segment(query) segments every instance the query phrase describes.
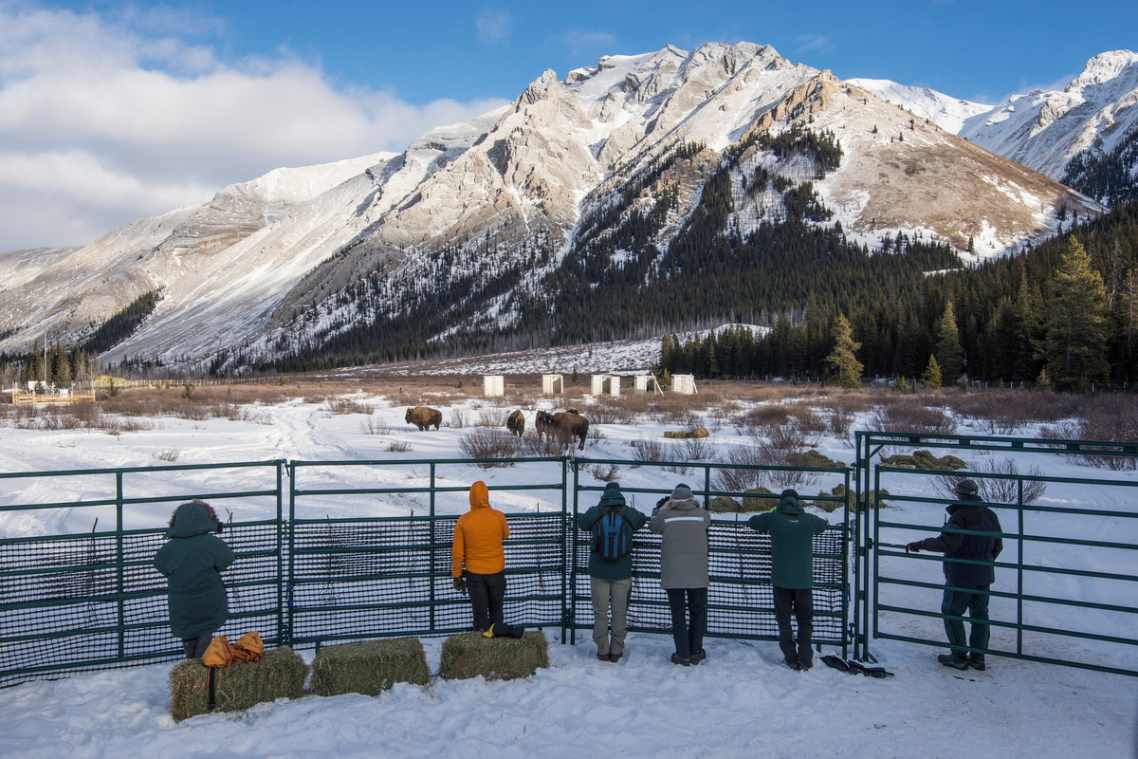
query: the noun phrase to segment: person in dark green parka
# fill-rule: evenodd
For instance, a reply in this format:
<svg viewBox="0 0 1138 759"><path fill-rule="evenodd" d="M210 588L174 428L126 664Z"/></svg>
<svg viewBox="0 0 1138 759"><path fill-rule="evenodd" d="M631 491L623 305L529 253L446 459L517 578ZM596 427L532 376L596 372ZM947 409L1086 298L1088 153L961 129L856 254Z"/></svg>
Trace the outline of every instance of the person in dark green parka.
<svg viewBox="0 0 1138 759"><path fill-rule="evenodd" d="M779 629L780 647L787 665L796 670L809 670L813 664L810 643L812 634L813 536L823 532L830 526L826 520L804 512L797 492L789 489L783 491L775 510L751 518L747 524L757 532L770 534L772 545L772 580L776 619ZM794 640L790 620L793 611L798 626L797 645Z"/></svg>
<svg viewBox="0 0 1138 759"><path fill-rule="evenodd" d="M173 634L182 640L186 659L200 658L205 652L214 634L227 621L227 605L226 592L220 573L232 563L235 557L229 546L213 533L221 533L222 527L212 507L204 502L196 500L178 506L171 518L166 535L168 540L156 553L154 563L156 568L168 581L168 598L170 625Z"/></svg>

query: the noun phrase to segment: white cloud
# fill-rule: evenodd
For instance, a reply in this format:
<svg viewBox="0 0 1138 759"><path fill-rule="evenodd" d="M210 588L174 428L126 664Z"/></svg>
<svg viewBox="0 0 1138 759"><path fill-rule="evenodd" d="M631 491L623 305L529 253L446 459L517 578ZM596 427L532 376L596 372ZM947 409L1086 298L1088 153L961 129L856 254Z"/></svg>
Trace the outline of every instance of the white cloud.
<svg viewBox="0 0 1138 759"><path fill-rule="evenodd" d="M797 50L800 52L813 52L827 49L831 46L832 40L831 36L826 34L804 34L796 36Z"/></svg>
<svg viewBox="0 0 1138 759"><path fill-rule="evenodd" d="M491 43L500 42L509 36L512 19L510 13L501 9L485 9L478 14L475 19L475 28L480 41Z"/></svg>
<svg viewBox="0 0 1138 759"><path fill-rule="evenodd" d="M334 86L319 68L286 55L231 64L221 62L215 48L199 39L224 32L219 24L150 11L112 16L10 5L0 0L0 209L0 250L43 245L78 244L92 239L127 221L203 201L226 184L253 178L273 168L331 161L386 149L398 150L433 126L463 120L503 104L500 100L461 101L441 99L422 104L409 103L390 90ZM196 40L161 33L162 28L193 29Z"/></svg>
<svg viewBox="0 0 1138 759"><path fill-rule="evenodd" d="M561 41L571 52L576 53L596 50L601 48L608 49L613 47L616 43L616 38L614 34L599 30L570 30L560 36Z"/></svg>

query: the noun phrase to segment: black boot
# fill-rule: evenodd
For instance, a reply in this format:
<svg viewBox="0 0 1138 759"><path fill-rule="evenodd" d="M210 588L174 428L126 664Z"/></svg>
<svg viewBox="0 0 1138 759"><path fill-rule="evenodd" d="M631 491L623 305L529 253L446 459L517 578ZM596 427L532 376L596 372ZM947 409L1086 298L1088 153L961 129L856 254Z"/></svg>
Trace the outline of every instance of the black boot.
<svg viewBox="0 0 1138 759"><path fill-rule="evenodd" d="M974 669L980 671L986 671L986 665L985 656L981 654L972 654L968 660L968 665Z"/></svg>
<svg viewBox="0 0 1138 759"><path fill-rule="evenodd" d="M966 670L969 666L968 660L962 657L952 654L942 654L937 657L938 662L947 667L959 670Z"/></svg>
<svg viewBox="0 0 1138 759"><path fill-rule="evenodd" d="M800 671L801 669L800 665L797 659L792 657L785 657L784 662L789 668L796 671Z"/></svg>
<svg viewBox="0 0 1138 759"><path fill-rule="evenodd" d="M682 657L674 653L671 657L671 662L674 664L684 666L690 666L692 662L689 657Z"/></svg>

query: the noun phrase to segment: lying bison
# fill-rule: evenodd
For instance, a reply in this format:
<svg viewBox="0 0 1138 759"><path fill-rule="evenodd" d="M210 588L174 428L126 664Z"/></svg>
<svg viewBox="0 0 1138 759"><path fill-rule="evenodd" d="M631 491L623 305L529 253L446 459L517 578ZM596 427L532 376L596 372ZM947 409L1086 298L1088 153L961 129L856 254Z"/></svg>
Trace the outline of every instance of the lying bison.
<svg viewBox="0 0 1138 759"><path fill-rule="evenodd" d="M524 435L525 429L525 418L523 413L520 409L514 411L507 417L506 424L507 429L514 435L520 437Z"/></svg>
<svg viewBox="0 0 1138 759"><path fill-rule="evenodd" d="M574 408L568 411L555 413L552 417L552 434L555 434L563 446L568 446L575 438L578 442L578 450L584 450L586 440L588 433L589 421Z"/></svg>
<svg viewBox="0 0 1138 759"><path fill-rule="evenodd" d="M424 406L417 406L407 410L405 417L405 421L416 426L420 432L432 426L438 431L442 421L442 412L436 409Z"/></svg>

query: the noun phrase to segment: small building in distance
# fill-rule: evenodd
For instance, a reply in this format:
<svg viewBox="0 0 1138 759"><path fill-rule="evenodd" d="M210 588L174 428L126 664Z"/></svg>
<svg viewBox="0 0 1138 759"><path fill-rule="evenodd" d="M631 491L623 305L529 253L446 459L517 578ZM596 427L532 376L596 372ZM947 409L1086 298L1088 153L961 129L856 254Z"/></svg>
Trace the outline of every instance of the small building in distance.
<svg viewBox="0 0 1138 759"><path fill-rule="evenodd" d="M483 377L483 393L484 397L504 397L504 377L501 375L487 375Z"/></svg>
<svg viewBox="0 0 1138 759"><path fill-rule="evenodd" d="M594 396L602 396L619 397L621 388L621 377L607 374L599 374L591 376L591 394Z"/></svg>
<svg viewBox="0 0 1138 759"><path fill-rule="evenodd" d="M634 376L634 392L641 393L653 392L657 394L662 394L662 390L655 376L651 374L639 374Z"/></svg>
<svg viewBox="0 0 1138 759"><path fill-rule="evenodd" d="M542 395L555 395L564 394L564 379L562 374L542 374Z"/></svg>
<svg viewBox="0 0 1138 759"><path fill-rule="evenodd" d="M671 379L671 391L678 394L689 395L693 395L697 394L697 390L694 375L688 374L681 374L679 375L673 375Z"/></svg>

